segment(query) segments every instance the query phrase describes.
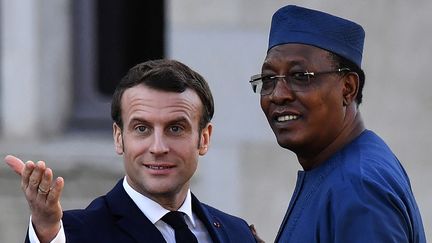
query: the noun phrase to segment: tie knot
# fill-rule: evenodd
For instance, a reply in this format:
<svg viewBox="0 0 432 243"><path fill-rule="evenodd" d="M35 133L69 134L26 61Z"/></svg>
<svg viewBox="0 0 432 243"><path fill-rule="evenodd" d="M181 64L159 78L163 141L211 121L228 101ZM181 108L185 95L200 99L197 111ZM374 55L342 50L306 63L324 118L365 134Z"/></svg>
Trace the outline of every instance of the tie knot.
<svg viewBox="0 0 432 243"><path fill-rule="evenodd" d="M185 221L182 213L178 211L173 211L169 212L162 217L162 220L168 224L173 228L175 229L175 230L184 228L188 228L188 227Z"/></svg>

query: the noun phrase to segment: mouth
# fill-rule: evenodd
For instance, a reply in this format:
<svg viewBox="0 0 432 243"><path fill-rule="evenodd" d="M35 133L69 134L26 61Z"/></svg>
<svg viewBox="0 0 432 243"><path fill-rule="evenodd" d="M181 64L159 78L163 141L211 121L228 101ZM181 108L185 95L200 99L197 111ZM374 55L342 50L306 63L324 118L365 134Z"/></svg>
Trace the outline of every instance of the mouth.
<svg viewBox="0 0 432 243"><path fill-rule="evenodd" d="M144 165L146 168L154 170L163 170L172 168L175 166L169 166L153 165Z"/></svg>
<svg viewBox="0 0 432 243"><path fill-rule="evenodd" d="M143 164L143 166L151 171L152 171L152 173L160 174L161 173L166 173L170 171L172 171L170 170L176 167L176 166L170 163L145 163L147 164Z"/></svg>
<svg viewBox="0 0 432 243"><path fill-rule="evenodd" d="M300 116L296 115L279 115L281 116L276 116L275 119L277 122L284 122L289 121L298 120Z"/></svg>

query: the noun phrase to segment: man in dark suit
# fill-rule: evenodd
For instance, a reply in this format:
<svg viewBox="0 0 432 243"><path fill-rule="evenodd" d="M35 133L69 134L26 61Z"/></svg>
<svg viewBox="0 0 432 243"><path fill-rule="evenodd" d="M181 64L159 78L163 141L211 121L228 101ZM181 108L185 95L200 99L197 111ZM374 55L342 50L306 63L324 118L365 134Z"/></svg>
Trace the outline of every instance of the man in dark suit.
<svg viewBox="0 0 432 243"><path fill-rule="evenodd" d="M208 149L212 132L211 120L214 110L212 94L204 78L182 63L171 60L157 60L142 63L132 68L120 82L113 96L111 115L113 119L113 134L116 152L123 157L126 175L109 193L94 200L86 209L65 211L61 212L60 197L65 183L61 177L54 179L52 170L41 161L24 163L14 156L6 156L5 160L13 170L22 176L22 188L29 203L32 215L27 238L29 242L123 242L256 242L247 223L242 219L229 215L202 203L190 192L190 181L196 170L199 156L205 155Z"/></svg>

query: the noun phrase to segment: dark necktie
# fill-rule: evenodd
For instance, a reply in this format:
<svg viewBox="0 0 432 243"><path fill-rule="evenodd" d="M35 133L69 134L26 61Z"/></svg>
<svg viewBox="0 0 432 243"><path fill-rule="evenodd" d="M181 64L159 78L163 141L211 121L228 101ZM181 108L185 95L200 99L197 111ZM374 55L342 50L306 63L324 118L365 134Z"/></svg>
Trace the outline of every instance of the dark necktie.
<svg viewBox="0 0 432 243"><path fill-rule="evenodd" d="M188 227L185 221L182 213L177 211L171 211L162 217L162 220L168 224L174 229L175 233L175 235L176 243L198 243L197 239L195 236Z"/></svg>

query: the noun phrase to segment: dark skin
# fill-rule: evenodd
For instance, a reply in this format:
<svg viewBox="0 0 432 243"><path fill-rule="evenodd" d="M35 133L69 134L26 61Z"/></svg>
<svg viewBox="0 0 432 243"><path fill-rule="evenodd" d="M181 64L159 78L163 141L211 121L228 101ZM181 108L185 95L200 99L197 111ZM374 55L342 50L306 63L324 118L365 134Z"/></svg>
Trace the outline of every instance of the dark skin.
<svg viewBox="0 0 432 243"><path fill-rule="evenodd" d="M276 83L274 91L270 95L261 96L261 106L275 135L280 146L288 149L294 152L304 170L310 170L318 166L355 138L365 129L355 99L359 89L359 77L354 71L343 74L327 74L315 77L312 81L313 88L305 92L295 92L291 90L287 83L280 80ZM262 67L262 73L282 75L294 72L316 72L336 70L335 63L331 59L328 51L313 46L300 44L285 44L270 48Z"/></svg>

